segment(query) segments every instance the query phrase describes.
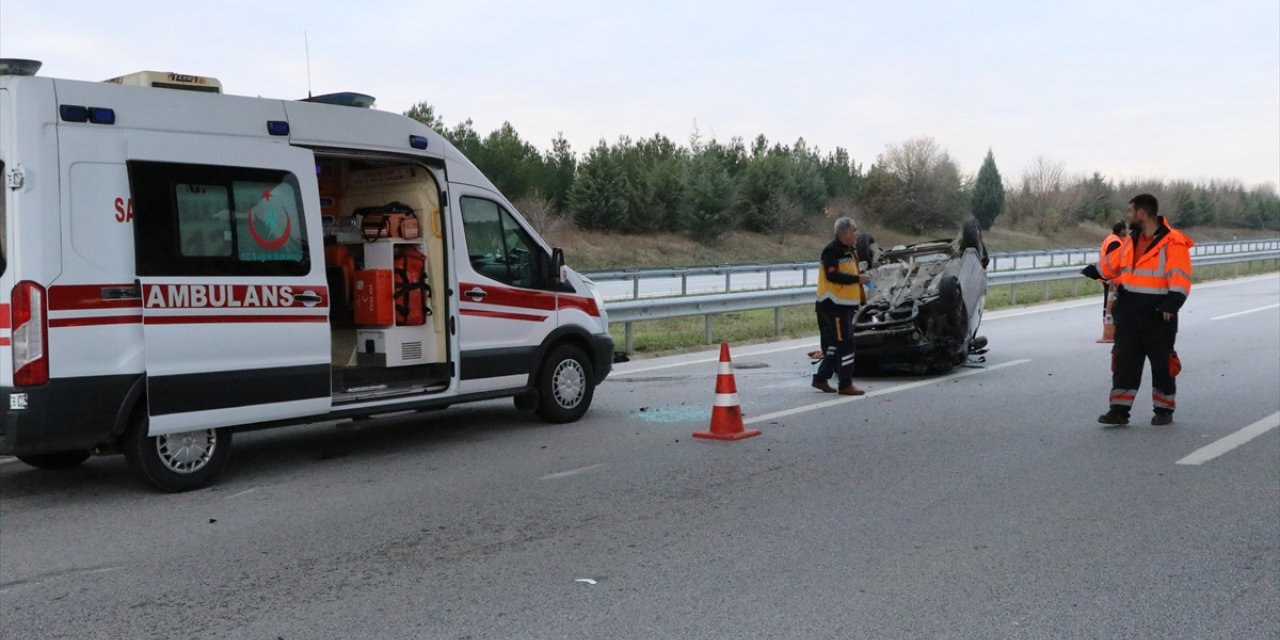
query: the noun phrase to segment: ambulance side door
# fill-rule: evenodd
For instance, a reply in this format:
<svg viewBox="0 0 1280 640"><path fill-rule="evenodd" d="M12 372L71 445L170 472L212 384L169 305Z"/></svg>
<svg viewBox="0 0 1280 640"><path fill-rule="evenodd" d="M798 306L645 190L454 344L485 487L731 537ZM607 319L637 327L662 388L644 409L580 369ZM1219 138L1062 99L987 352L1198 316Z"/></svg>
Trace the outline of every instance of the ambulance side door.
<svg viewBox="0 0 1280 640"><path fill-rule="evenodd" d="M286 419L327 413L331 405L328 303L313 153L273 141L229 140L220 136L141 134L130 140L128 170L134 205L135 252L142 305L150 435Z"/></svg>
<svg viewBox="0 0 1280 640"><path fill-rule="evenodd" d="M458 266L461 392L466 393L519 388L527 386L539 346L557 325L557 303L549 273L549 253L511 210L505 200L486 190L466 185L450 184L451 207L460 215L462 247L455 248Z"/></svg>

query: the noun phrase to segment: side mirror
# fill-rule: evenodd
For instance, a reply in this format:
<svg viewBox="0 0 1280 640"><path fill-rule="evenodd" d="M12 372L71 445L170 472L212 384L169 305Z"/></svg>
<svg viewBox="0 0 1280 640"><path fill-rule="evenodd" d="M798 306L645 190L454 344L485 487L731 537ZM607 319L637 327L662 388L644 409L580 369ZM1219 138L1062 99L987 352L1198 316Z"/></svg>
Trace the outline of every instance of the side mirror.
<svg viewBox="0 0 1280 640"><path fill-rule="evenodd" d="M565 259L563 249L559 248L553 248L552 253L552 268L557 284L562 284L565 280L565 275L564 271L565 263Z"/></svg>

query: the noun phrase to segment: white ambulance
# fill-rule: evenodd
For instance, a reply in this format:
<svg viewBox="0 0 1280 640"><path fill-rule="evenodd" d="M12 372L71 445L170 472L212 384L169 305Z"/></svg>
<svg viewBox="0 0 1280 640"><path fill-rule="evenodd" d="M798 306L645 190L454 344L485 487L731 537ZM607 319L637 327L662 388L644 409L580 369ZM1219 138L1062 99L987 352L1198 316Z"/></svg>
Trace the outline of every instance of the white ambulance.
<svg viewBox="0 0 1280 640"><path fill-rule="evenodd" d="M75 467L93 453L123 452L133 472L162 491L183 491L206 485L226 462L233 430L356 418L503 397L553 423L580 419L612 365L613 349L602 300L592 283L568 268L475 166L438 133L409 118L368 108L369 96L342 93L300 101L226 96L213 78L146 72L99 83L39 77L33 61L0 60L0 165L4 178L0 214L0 451L45 470Z"/></svg>

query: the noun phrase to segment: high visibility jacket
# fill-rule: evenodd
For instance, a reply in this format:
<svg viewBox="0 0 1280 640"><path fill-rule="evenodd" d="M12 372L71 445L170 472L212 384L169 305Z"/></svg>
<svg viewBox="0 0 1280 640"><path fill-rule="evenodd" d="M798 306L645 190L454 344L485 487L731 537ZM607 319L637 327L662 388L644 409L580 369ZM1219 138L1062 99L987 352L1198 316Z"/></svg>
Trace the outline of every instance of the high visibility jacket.
<svg viewBox="0 0 1280 640"><path fill-rule="evenodd" d="M834 240L823 249L821 254L817 287L817 297L819 304L829 305L854 306L865 303L865 292L858 276L858 257L854 247L842 245L838 240Z"/></svg>
<svg viewBox="0 0 1280 640"><path fill-rule="evenodd" d="M1102 257L1099 263L1099 271L1103 278L1120 286L1114 314L1118 326L1122 315L1133 318L1148 318L1156 312L1177 312L1184 303L1191 290L1191 272L1190 248L1195 244L1182 233L1169 227L1164 218L1158 217L1159 226L1149 245L1140 256L1135 251L1140 232L1136 231L1122 240L1120 248Z"/></svg>
<svg viewBox="0 0 1280 640"><path fill-rule="evenodd" d="M1122 240L1120 236L1114 233L1109 233L1102 242L1099 254L1100 258L1100 261L1113 250L1118 247ZM1112 246L1114 243L1115 247Z"/></svg>

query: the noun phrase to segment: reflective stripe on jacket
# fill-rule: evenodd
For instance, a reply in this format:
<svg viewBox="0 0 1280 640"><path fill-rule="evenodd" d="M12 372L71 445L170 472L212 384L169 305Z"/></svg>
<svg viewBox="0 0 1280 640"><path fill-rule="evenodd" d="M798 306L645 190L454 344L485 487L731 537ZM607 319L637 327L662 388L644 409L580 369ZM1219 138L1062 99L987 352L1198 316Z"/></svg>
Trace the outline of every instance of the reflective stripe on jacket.
<svg viewBox="0 0 1280 640"><path fill-rule="evenodd" d="M1191 291L1191 272L1190 248L1194 243L1182 233L1169 227L1164 218L1160 216L1158 229L1149 247L1141 256L1134 254L1139 231L1123 239L1119 249L1102 257L1099 262L1099 271L1103 278L1119 285L1127 292L1167 296L1174 293L1178 298L1170 311L1176 311Z"/></svg>

